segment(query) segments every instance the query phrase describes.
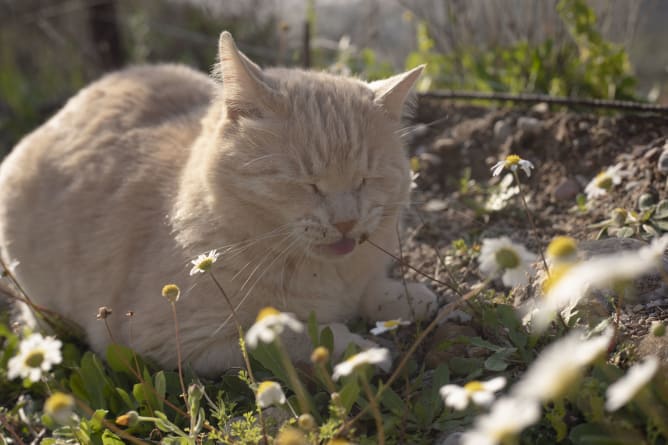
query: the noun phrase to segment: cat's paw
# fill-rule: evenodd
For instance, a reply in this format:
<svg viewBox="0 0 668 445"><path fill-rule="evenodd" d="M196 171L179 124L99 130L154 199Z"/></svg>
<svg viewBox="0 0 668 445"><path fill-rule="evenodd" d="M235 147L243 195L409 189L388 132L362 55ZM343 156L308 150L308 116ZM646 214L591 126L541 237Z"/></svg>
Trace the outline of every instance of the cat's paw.
<svg viewBox="0 0 668 445"><path fill-rule="evenodd" d="M437 311L437 297L428 287L420 283L408 283L404 286L402 282L394 280L386 280L371 287L366 296L363 306L364 315L371 320L387 320L400 318L404 320L427 319Z"/></svg>
<svg viewBox="0 0 668 445"><path fill-rule="evenodd" d="M332 357L336 360L341 357L350 343L352 343L358 346L363 350L379 346L375 343L365 339L360 335L350 332L347 326L341 323L332 323L324 326L330 328L332 332L334 341L334 351L332 351Z"/></svg>

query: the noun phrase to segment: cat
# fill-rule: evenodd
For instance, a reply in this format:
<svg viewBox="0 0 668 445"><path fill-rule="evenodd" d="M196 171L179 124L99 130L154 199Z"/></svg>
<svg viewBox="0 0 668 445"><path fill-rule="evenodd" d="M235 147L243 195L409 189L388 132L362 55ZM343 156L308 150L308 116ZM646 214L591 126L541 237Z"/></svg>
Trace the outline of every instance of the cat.
<svg viewBox="0 0 668 445"><path fill-rule="evenodd" d="M106 321L114 339L166 367L175 368L177 359L171 305L160 295L163 285L174 282L183 290L177 306L183 359L200 375L213 375L243 363L231 310L212 280L204 274L189 275L190 262L197 254L216 248L220 256L210 269L238 308L238 317L247 330L262 307L272 306L305 320L313 310L319 321L333 329L336 355L351 341L367 348L374 344L347 330L344 322L360 315L372 321L427 316L436 306L436 296L422 283L403 284L386 276L390 258L364 239L391 251L397 248L396 226L409 199L410 169L399 135L404 107L423 66L374 83L319 72L285 68L262 69L238 50L231 35L224 31L219 38L219 61L211 77L179 65L135 66L107 75L81 91L43 125L21 140L0 166L0 253L5 262L18 261L14 276L34 302L52 310L83 327L91 348L101 355L112 341L103 323L94 316L101 305L115 311ZM310 352L310 340L296 335L288 340L291 356L304 359ZM407 301L405 291L412 297L412 308ZM122 315L132 310L132 319Z"/></svg>

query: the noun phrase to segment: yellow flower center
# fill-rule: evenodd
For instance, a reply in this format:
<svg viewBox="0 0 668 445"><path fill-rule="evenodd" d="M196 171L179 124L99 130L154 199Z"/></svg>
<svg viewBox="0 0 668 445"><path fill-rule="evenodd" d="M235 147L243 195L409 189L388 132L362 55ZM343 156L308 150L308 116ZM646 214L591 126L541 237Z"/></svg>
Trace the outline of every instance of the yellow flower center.
<svg viewBox="0 0 668 445"><path fill-rule="evenodd" d="M162 296L166 298L171 302L175 302L178 301L180 294L180 290L178 286L174 284L166 284L162 289Z"/></svg>
<svg viewBox="0 0 668 445"><path fill-rule="evenodd" d="M318 346L320 347L315 348L311 355L311 360L313 363L322 364L326 363L329 360L330 354L328 349L322 346Z"/></svg>
<svg viewBox="0 0 668 445"><path fill-rule="evenodd" d="M265 318L269 316L272 316L280 314L280 311L272 307L267 306L260 310L256 319L256 322L258 322Z"/></svg>
<svg viewBox="0 0 668 445"><path fill-rule="evenodd" d="M576 240L572 238L567 236L556 236L550 243L547 248L547 256L554 258L564 258L572 256L576 254L577 250L577 245Z"/></svg>
<svg viewBox="0 0 668 445"><path fill-rule="evenodd" d="M307 445L310 443L304 434L300 431L294 428L286 427L280 431L276 438L274 443L277 445Z"/></svg>
<svg viewBox="0 0 668 445"><path fill-rule="evenodd" d="M269 390L274 387L276 383L272 381L264 381L259 384L257 392L258 396Z"/></svg>
<svg viewBox="0 0 668 445"><path fill-rule="evenodd" d="M473 381L466 383L464 386L464 390L468 392L468 393L472 393L482 391L484 388L483 384L479 381Z"/></svg>
<svg viewBox="0 0 668 445"><path fill-rule="evenodd" d="M623 226L626 221L628 216L628 212L625 209L621 208L616 208L612 211L611 216L611 218L613 222L617 225L621 226L622 224Z"/></svg>
<svg viewBox="0 0 668 445"><path fill-rule="evenodd" d="M507 248L502 248L497 250L495 254L495 259L498 265L505 269L512 269L518 267L520 263L520 258L514 250Z"/></svg>
<svg viewBox="0 0 668 445"><path fill-rule="evenodd" d="M420 161L418 157L412 157L410 160L410 167L412 172L418 172L420 168Z"/></svg>
<svg viewBox="0 0 668 445"><path fill-rule="evenodd" d="M613 180L612 179L607 173L608 172L601 172L595 177L594 184L599 188L606 190L610 190L613 184Z"/></svg>
<svg viewBox="0 0 668 445"><path fill-rule="evenodd" d="M383 322L383 327L388 328L394 328L399 326L400 322L399 320L390 320Z"/></svg>
<svg viewBox="0 0 668 445"><path fill-rule="evenodd" d="M505 162L505 167L508 168L518 164L521 160L521 157L515 154L511 154L506 157Z"/></svg>
<svg viewBox="0 0 668 445"><path fill-rule="evenodd" d="M544 295L550 291L567 273L573 266L573 264L566 263L562 263L554 266L550 269L550 273L548 277L542 282L541 287Z"/></svg>
<svg viewBox="0 0 668 445"><path fill-rule="evenodd" d="M203 259L197 264L197 268L204 271L208 271L211 267L214 261L212 257L208 257Z"/></svg>
<svg viewBox="0 0 668 445"><path fill-rule="evenodd" d="M34 350L27 356L24 363L29 367L34 368L38 368L43 362L45 358L43 351L39 350Z"/></svg>
<svg viewBox="0 0 668 445"><path fill-rule="evenodd" d="M74 401L73 397L67 394L60 392L56 392L47 399L44 405L44 409L47 413L52 415L59 412L72 409L74 405Z"/></svg>

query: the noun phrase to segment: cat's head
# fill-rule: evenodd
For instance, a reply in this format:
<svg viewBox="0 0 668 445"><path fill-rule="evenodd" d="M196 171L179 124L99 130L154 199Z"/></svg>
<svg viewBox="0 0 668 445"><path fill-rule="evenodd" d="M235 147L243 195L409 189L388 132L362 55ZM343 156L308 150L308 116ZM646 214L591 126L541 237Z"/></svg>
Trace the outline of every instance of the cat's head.
<svg viewBox="0 0 668 445"><path fill-rule="evenodd" d="M341 259L354 252L358 243L368 237L372 240L379 230L390 230L394 233L397 216L408 202L410 187L410 173L407 158L400 140L401 120L406 100L423 66L385 80L368 83L356 79L294 69L277 68L262 70L239 51L229 33L225 32L220 37L218 76L223 85L219 100L223 111L218 133L221 163L225 165L226 182L235 184L238 197L261 211L276 230L284 232L298 251L322 258Z"/></svg>

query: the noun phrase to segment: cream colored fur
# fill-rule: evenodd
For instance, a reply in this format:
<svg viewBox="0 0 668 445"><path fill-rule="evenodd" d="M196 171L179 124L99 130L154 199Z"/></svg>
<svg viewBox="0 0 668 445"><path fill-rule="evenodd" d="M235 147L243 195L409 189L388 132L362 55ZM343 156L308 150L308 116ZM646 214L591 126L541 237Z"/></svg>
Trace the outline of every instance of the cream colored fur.
<svg viewBox="0 0 668 445"><path fill-rule="evenodd" d="M189 259L216 247L222 254L212 270L233 300L246 327L250 326L260 308L270 305L306 319L311 311L335 330L337 353L351 340L368 347L369 343L349 332L342 323L360 314L372 320L411 316L402 284L386 277L388 257L368 243L361 243L346 255L333 255L324 245L335 243L343 236L334 223L357 221L347 236L358 241L366 236L389 251L396 249L396 223L409 198L409 168L398 135L403 104L422 67L370 85L359 80L293 69L260 69L238 51L229 33L220 35L220 63L213 79L181 66L169 65L136 67L110 74L81 91L45 124L23 139L0 167L0 246L4 261L21 261L14 274L33 300L82 325L94 350L103 353L110 340L104 325L94 317L99 306L106 305L115 311L108 320L115 339L171 368L176 366L174 329L169 305L160 294L163 284L174 282L183 289L178 308L182 348L185 358L197 372L210 375L242 363L230 309L207 275L189 276ZM434 304L434 295L423 285L408 284L420 317ZM303 358L308 354L308 341L302 337L290 339L291 354ZM124 314L133 310L132 330Z"/></svg>

